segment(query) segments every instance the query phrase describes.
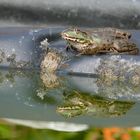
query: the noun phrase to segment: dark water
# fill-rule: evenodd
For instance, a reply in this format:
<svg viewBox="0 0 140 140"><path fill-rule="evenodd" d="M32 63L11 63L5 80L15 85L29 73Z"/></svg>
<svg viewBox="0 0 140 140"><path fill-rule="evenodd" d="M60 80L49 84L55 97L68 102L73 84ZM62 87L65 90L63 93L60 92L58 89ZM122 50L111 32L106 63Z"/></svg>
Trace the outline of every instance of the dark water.
<svg viewBox="0 0 140 140"><path fill-rule="evenodd" d="M29 28L17 28L15 31L14 28L0 28L0 46L1 52L6 52L0 65L1 66L0 73L0 117L6 121L8 117L12 123L12 121L17 123L16 120L20 120L19 124L24 120L37 121L71 123L77 124L77 130L85 129L89 126L132 126L136 126L140 125L140 119L139 121L140 111L139 112L140 104L140 90L139 83L131 81L129 74L135 77L133 71L139 70L140 65L139 60L139 56L88 56L74 57L70 53L70 60L66 62L69 66L60 70L54 74L50 73L46 73L42 80L39 66L42 59L43 50L39 47L41 41L47 37L50 44L49 47L52 49L56 49L60 52L65 50L66 43L60 38L60 33L64 28L33 29ZM104 63L109 64L105 66L114 66L116 71L123 70L122 75L126 76L124 80L116 80L110 79L110 81L102 81L102 79L97 76L99 71L99 66L103 66ZM139 46L140 43L139 38L139 31L131 31L133 36L132 40ZM14 60L10 57L10 61L6 61L8 57L15 55ZM68 73L72 70L75 74ZM71 130L75 130L72 128L66 128ZM78 124L84 124L78 127ZM23 67L20 66L24 63ZM17 70L16 66L19 66Z"/></svg>

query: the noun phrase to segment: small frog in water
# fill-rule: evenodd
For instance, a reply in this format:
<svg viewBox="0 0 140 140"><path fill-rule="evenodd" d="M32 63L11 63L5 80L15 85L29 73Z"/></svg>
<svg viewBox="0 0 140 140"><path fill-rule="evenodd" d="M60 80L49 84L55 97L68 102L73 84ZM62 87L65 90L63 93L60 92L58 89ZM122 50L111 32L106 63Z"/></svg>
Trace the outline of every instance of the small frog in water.
<svg viewBox="0 0 140 140"><path fill-rule="evenodd" d="M129 39L131 38L131 34L129 32L123 31L119 29L113 28L100 28L91 30L87 30L74 28L75 29L70 29L64 30L61 34L62 38L66 40L68 44L67 50L69 49L74 50L80 53L80 54L91 55L102 53L117 54L138 54L139 52L139 50L134 43L130 42Z"/></svg>

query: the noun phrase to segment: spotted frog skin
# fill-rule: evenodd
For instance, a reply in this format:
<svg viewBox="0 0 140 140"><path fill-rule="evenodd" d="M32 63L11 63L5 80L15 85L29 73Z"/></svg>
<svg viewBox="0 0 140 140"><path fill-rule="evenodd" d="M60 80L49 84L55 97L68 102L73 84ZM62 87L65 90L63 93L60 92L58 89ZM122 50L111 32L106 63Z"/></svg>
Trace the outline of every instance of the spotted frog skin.
<svg viewBox="0 0 140 140"><path fill-rule="evenodd" d="M70 28L65 30L61 33L62 38L66 40L68 44L67 50L69 49L74 50L81 54L89 55L93 55L101 53L114 54L131 54L135 55L139 53L139 50L133 42L130 42L131 35L130 33L119 29L113 28L100 28L91 30L85 29Z"/></svg>
<svg viewBox="0 0 140 140"><path fill-rule="evenodd" d="M78 91L74 91L69 94L70 95L65 95L64 99L65 99L63 104L62 105L57 107L57 113L58 113L67 118L70 118L75 117L81 115L90 115L101 117L118 117L124 115L134 104L134 102L124 101L111 100L107 99L97 96L90 95L87 93L82 93Z"/></svg>

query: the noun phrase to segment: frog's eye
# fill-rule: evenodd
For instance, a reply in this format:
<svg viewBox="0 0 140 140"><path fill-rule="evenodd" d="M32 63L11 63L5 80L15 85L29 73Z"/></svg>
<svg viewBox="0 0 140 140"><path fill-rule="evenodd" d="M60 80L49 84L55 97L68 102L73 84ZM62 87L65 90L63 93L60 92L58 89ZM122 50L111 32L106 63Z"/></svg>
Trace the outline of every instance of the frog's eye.
<svg viewBox="0 0 140 140"><path fill-rule="evenodd" d="M77 28L74 29L74 30L77 34L81 34L85 36L86 34L87 36L87 33Z"/></svg>
<svg viewBox="0 0 140 140"><path fill-rule="evenodd" d="M74 31L77 35L79 31L79 29L75 28L74 28Z"/></svg>

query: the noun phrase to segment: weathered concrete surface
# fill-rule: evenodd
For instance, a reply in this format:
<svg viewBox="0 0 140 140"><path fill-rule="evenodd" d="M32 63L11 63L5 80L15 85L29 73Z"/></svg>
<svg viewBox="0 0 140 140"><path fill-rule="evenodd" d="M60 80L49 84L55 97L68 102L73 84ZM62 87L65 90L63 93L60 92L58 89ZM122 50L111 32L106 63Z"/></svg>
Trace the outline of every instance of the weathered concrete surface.
<svg viewBox="0 0 140 140"><path fill-rule="evenodd" d="M36 0L28 0L25 4L24 0L1 0L0 3L0 26L28 26L26 25L35 26L64 26L62 25L76 26L101 27L110 26L123 28L130 29L139 29L140 27L140 1L136 0L124 0L126 1L119 0L115 1L109 0L106 1L102 0L86 0L88 1L82 0L70 0L72 1L64 0L44 0L40 1Z"/></svg>

